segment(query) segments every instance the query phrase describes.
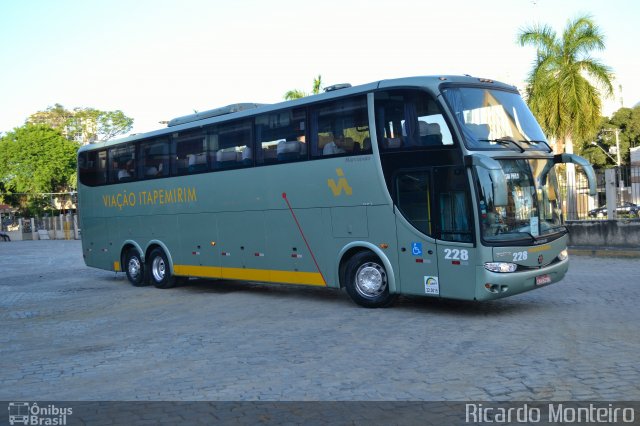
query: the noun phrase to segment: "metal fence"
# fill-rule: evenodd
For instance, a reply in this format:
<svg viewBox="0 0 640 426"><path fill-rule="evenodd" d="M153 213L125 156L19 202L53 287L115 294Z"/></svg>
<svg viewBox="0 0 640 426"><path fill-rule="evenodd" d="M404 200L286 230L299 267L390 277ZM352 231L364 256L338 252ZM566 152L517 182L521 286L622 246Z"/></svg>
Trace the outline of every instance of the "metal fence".
<svg viewBox="0 0 640 426"><path fill-rule="evenodd" d="M558 178L560 187L560 191L563 202L563 213L566 220L607 219L606 203L607 191L615 191L616 207L624 207L628 202L640 206L640 166L622 166L613 168L613 180L607 185L605 169L596 169L597 189L597 194L593 196L589 195L588 184L586 176L579 167L575 169L575 181L573 185L570 176L571 171L566 168L560 171ZM614 213L614 218L638 217L632 213L627 213L619 208Z"/></svg>
<svg viewBox="0 0 640 426"><path fill-rule="evenodd" d="M11 235L13 239L25 239L29 240L34 239L79 239L79 232L77 215L65 214L67 215L35 217L34 218L20 217L12 213L4 213L0 215L0 231Z"/></svg>
<svg viewBox="0 0 640 426"><path fill-rule="evenodd" d="M19 229L19 217L14 214L10 213L0 213L0 231L4 232L11 231Z"/></svg>

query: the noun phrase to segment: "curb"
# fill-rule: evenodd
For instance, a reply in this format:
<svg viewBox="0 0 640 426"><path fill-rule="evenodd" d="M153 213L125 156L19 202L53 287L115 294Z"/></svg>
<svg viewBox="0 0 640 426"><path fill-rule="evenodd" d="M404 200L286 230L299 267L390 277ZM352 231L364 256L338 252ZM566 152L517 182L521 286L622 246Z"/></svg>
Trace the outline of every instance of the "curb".
<svg viewBox="0 0 640 426"><path fill-rule="evenodd" d="M573 247L569 246L569 255L584 256L606 257L611 258L640 258L640 250L636 249L607 248L587 247Z"/></svg>

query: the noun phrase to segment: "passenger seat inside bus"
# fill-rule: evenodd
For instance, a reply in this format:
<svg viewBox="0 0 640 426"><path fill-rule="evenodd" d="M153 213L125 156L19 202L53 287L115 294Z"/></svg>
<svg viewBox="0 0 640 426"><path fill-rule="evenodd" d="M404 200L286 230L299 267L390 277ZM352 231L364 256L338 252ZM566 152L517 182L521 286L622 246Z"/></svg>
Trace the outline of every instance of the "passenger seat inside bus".
<svg viewBox="0 0 640 426"><path fill-rule="evenodd" d="M238 154L238 161L242 164L246 166L248 166L252 165L253 160L252 159L252 151L250 147L248 146L243 146Z"/></svg>
<svg viewBox="0 0 640 426"><path fill-rule="evenodd" d="M187 155L188 161L188 173L194 173L207 170L206 153L199 153L197 154L191 154Z"/></svg>
<svg viewBox="0 0 640 426"><path fill-rule="evenodd" d="M217 151L216 156L216 163L218 168L226 168L235 166L237 163L237 154L234 146L231 148L224 148Z"/></svg>
<svg viewBox="0 0 640 426"><path fill-rule="evenodd" d="M365 137L363 140L363 145L361 148L366 151L371 149L371 138L369 137ZM355 146L354 149L355 151Z"/></svg>
<svg viewBox="0 0 640 426"><path fill-rule="evenodd" d="M442 145L442 136L439 124L435 123L428 123L424 121L420 120L419 122L419 126L420 144L424 146L435 146Z"/></svg>
<svg viewBox="0 0 640 426"><path fill-rule="evenodd" d="M278 142L276 151L277 153L277 161L282 162L291 161L299 159L301 152L301 143L297 141L289 141L283 140Z"/></svg>
<svg viewBox="0 0 640 426"><path fill-rule="evenodd" d="M263 154L263 162L266 163L275 163L277 160L277 150L272 148L263 148L262 152Z"/></svg>

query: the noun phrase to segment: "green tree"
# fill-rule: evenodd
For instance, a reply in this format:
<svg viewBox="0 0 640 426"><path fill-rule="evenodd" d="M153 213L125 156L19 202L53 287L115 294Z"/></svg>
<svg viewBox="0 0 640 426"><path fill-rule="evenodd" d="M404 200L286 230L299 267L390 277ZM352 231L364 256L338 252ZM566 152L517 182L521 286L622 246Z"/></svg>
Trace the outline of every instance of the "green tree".
<svg viewBox="0 0 640 426"><path fill-rule="evenodd" d="M537 48L537 55L527 81L526 95L529 106L548 136L556 140L556 152L573 152L573 141L590 139L597 132L601 117L602 96L611 96L613 92L611 69L592 57L592 51L605 49L604 36L589 15L580 17L568 22L560 38L549 25L538 25L521 29L517 39L521 46L531 45Z"/></svg>
<svg viewBox="0 0 640 426"><path fill-rule="evenodd" d="M28 123L35 124L45 124L55 129L59 129L64 134L70 133L69 124L73 117L73 113L67 110L60 104L56 103L53 107L49 107L44 111L39 111L31 115L27 120Z"/></svg>
<svg viewBox="0 0 640 426"><path fill-rule="evenodd" d="M322 89L322 79L320 74L314 80L312 89L312 93L307 93L301 90L297 89L290 90L285 93L284 98L286 100L293 100L320 93Z"/></svg>
<svg viewBox="0 0 640 426"><path fill-rule="evenodd" d="M615 112L609 121L611 125L610 127L616 127L620 129L620 147L623 158L623 162L629 163L629 148L637 147L640 146L640 106L636 106L633 108L622 108Z"/></svg>
<svg viewBox="0 0 640 426"><path fill-rule="evenodd" d="M615 112L610 118L604 118L599 127L598 136L584 143L584 147L582 153L594 166L601 167L607 167L616 165L617 157L614 150L616 146L615 133L613 130L619 129L619 141L621 156L621 160L623 164L629 164L630 158L630 148L636 147L640 146L640 105L633 108L621 108ZM603 151L610 152L608 156ZM596 142L599 147L593 144Z"/></svg>
<svg viewBox="0 0 640 426"><path fill-rule="evenodd" d="M62 135L60 131L43 124L26 124L4 135L0 140L0 183L4 190L5 199L12 200L16 206L14 192L20 195L20 205L25 207L25 199L37 199L36 194L45 192L66 192L76 188L76 157L79 144L68 140Z"/></svg>
<svg viewBox="0 0 640 426"><path fill-rule="evenodd" d="M59 103L54 106L33 114L28 118L27 122L33 124L45 124L60 131L67 139L83 143L92 143L92 142L109 140L115 137L126 133L131 130L133 123L133 119L126 116L121 110L109 111L103 111L92 108L75 108L71 111L67 110Z"/></svg>

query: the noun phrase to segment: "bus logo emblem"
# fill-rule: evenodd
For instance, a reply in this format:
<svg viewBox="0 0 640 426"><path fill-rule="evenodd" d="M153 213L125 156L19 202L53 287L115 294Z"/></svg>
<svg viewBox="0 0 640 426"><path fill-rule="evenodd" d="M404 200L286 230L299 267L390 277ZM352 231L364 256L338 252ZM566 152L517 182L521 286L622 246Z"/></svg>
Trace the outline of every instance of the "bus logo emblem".
<svg viewBox="0 0 640 426"><path fill-rule="evenodd" d="M349 185L347 180L344 176L344 172L343 172L342 168L337 168L336 173L339 178L337 184L334 179L328 179L327 181L328 185L332 192L335 197L340 196L344 189L344 193L348 196L352 195L352 189Z"/></svg>

